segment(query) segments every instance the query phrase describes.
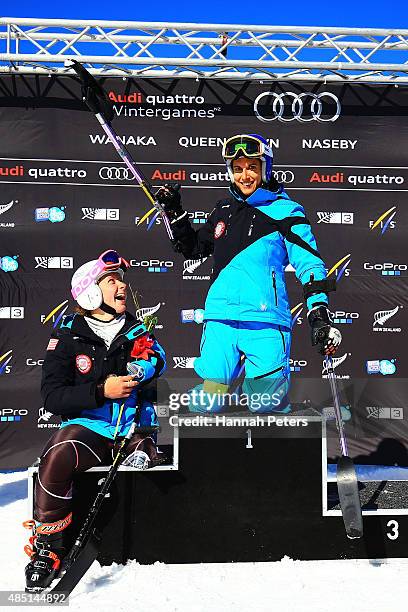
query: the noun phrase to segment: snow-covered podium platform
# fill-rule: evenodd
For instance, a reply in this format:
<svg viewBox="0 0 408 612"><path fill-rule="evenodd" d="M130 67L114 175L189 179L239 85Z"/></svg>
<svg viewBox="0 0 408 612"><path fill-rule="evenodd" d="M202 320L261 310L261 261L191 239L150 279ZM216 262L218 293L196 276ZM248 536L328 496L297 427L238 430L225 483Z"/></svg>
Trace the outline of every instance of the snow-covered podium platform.
<svg viewBox="0 0 408 612"><path fill-rule="evenodd" d="M376 482L377 470L358 469L363 507L364 539L350 541L346 536L338 504L334 471L327 467L326 438L326 422L315 412L288 416L302 420L307 424L266 426L258 421L248 421L248 415L231 418L232 422L216 425L214 415L212 424L191 425L192 414L178 417L176 461L167 466L141 472L121 470L98 521L104 535L99 559L102 565L134 559L144 564L157 562L178 563L266 561L279 560L286 555L294 559L380 558L407 557L406 536L408 529L408 481L404 481L405 471L382 472ZM75 520L81 521L96 494L102 473L94 469L75 478L76 501L74 511ZM33 482L37 471L32 467L30 474Z"/></svg>

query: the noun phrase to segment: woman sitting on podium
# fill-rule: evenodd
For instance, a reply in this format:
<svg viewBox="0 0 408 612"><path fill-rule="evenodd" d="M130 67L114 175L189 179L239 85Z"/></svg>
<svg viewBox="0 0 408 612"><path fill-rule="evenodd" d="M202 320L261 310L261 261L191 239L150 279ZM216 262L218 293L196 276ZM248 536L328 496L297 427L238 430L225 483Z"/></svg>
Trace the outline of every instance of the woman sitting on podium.
<svg viewBox="0 0 408 612"><path fill-rule="evenodd" d="M26 568L26 591L40 591L49 586L61 569L61 563L72 541L71 526L74 519L71 511L73 475L98 465L111 463L114 448L124 437L135 419L139 428L128 446L129 454L126 461L142 469L163 463L165 456L156 447L157 416L153 404L143 397L145 384L164 373L165 365L164 351L152 334L126 310L127 286L124 275L129 265L116 251L110 250L81 266L72 277L72 295L79 306L75 314L67 316L48 344L43 367L41 389L45 410L62 416L61 427L49 440L41 456L34 498L34 519L26 522L25 526L33 531L25 551L32 558Z"/></svg>

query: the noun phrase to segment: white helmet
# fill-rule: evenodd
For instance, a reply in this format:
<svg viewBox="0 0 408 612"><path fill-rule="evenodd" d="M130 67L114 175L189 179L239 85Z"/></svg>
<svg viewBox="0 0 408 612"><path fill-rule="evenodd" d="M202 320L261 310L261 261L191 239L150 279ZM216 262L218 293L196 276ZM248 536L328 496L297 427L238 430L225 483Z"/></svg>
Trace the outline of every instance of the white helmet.
<svg viewBox="0 0 408 612"><path fill-rule="evenodd" d="M129 266L128 262L117 254L115 250L108 250L100 255L98 259L87 262L78 268L74 274L71 281L71 293L74 299L81 308L92 311L100 307L103 303L103 295L98 283L103 277L112 272L116 272L120 274L123 281L125 271Z"/></svg>

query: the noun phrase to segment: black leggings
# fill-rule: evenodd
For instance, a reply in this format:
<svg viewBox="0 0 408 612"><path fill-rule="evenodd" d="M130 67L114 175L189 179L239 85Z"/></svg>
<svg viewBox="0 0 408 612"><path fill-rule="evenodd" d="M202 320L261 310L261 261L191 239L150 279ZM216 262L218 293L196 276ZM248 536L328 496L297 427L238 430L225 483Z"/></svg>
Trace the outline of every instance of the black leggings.
<svg viewBox="0 0 408 612"><path fill-rule="evenodd" d="M35 500L34 519L43 522L55 522L65 517L71 511L72 493L72 482L74 473L83 472L98 465L110 465L112 461L112 450L114 450L114 442L81 425L73 424L60 429L50 438L41 456L39 469L35 487ZM145 451L152 460L156 452L155 444L150 437L142 436L135 434L132 439L127 450L127 455L137 449Z"/></svg>

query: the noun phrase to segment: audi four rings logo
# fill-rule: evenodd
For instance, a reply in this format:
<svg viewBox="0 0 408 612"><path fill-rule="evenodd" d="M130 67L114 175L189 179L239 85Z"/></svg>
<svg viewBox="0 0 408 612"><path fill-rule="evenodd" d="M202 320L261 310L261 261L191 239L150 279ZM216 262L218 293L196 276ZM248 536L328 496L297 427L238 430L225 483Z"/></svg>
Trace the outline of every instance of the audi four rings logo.
<svg viewBox="0 0 408 612"><path fill-rule="evenodd" d="M273 174L276 180L280 183L290 184L294 181L295 177L294 173L291 171L284 171L280 170L278 171L273 171Z"/></svg>
<svg viewBox="0 0 408 612"><path fill-rule="evenodd" d="M254 102L254 111L257 118L263 122L270 122L276 120L283 122L297 121L302 122L316 121L323 122L333 122L337 120L341 113L341 105L339 100L332 92L323 92L316 94L309 92L305 92L298 94L291 92L284 92L280 94L272 92L264 92L257 97ZM272 115L267 117L263 116L258 107L263 99L266 104L268 102L264 98L273 97L272 110ZM329 112L326 114L324 106L327 106ZM335 105L335 111L333 107L333 101ZM289 103L290 109L286 109Z"/></svg>
<svg viewBox="0 0 408 612"><path fill-rule="evenodd" d="M102 167L99 171L99 175L101 179L106 180L126 180L133 181L134 177L127 168L118 166L120 167Z"/></svg>

